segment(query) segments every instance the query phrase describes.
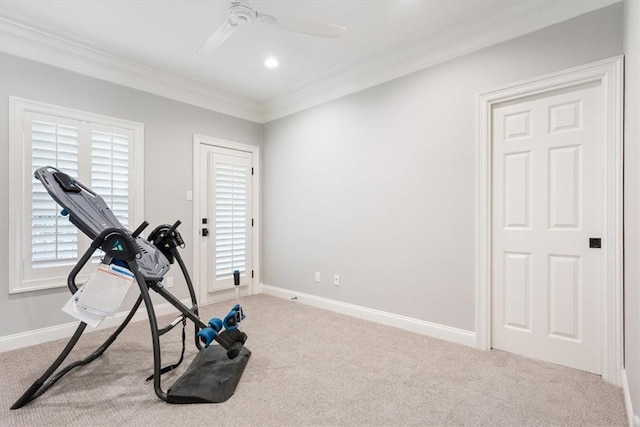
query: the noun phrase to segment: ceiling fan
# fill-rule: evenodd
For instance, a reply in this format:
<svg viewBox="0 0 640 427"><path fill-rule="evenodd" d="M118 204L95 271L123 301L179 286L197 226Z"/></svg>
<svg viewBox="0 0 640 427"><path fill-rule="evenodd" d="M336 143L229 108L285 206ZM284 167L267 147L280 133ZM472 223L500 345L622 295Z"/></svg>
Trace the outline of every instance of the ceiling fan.
<svg viewBox="0 0 640 427"><path fill-rule="evenodd" d="M198 53L203 54L209 54L217 48L233 34L237 28L243 25L263 25L289 31L327 38L338 38L346 31L345 27L313 21L300 19L290 18L280 19L270 15L263 14L249 6L246 0L230 0L230 5L227 19L223 25L202 42L198 49Z"/></svg>

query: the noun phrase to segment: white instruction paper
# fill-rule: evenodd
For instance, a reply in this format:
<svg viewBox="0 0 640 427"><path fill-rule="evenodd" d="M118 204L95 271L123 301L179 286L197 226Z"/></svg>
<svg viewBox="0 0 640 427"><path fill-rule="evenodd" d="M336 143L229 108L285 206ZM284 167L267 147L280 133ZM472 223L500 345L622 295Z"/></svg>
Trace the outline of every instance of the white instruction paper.
<svg viewBox="0 0 640 427"><path fill-rule="evenodd" d="M89 313L104 316L111 316L116 313L134 279L133 273L123 268L113 265L108 266L101 264L91 276L83 288L77 302L78 308L88 311Z"/></svg>
<svg viewBox="0 0 640 427"><path fill-rule="evenodd" d="M78 307L77 302L81 293L82 293L82 289L79 289L67 302L63 307L62 311L81 321L94 328L98 326L105 318L107 316L93 314L85 310Z"/></svg>
<svg viewBox="0 0 640 427"><path fill-rule="evenodd" d="M117 311L134 280L134 276L129 270L113 265L108 266L101 264L91 276L85 285L74 294L67 302L62 310L66 313L74 317L92 327L97 327L106 317L114 315Z"/></svg>

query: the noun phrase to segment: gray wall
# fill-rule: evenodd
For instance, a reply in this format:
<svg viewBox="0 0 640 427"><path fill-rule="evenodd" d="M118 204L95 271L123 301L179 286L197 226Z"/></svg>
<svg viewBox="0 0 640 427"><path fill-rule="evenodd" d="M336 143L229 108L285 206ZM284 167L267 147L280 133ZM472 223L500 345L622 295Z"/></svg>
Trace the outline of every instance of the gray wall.
<svg viewBox="0 0 640 427"><path fill-rule="evenodd" d="M145 123L145 218L151 224L147 232L157 225L182 220L181 230L186 244L184 258L190 271L192 264L192 202L186 200L186 191L192 189L192 135L196 133L254 145L261 145L262 125L203 109L60 69L8 55L2 53L0 60L0 240L6 243L8 235L8 96L15 96L90 112ZM22 332L70 322L75 320L60 311L69 295L67 288L8 295L8 246L0 243L0 336ZM173 292L180 298L189 298L177 265L173 269L176 282ZM122 307L128 307L129 300Z"/></svg>
<svg viewBox="0 0 640 427"><path fill-rule="evenodd" d="M532 77L622 54L623 5L617 4L340 99L266 124L264 129L263 186L263 283L468 330L474 330L474 176L475 112L477 92ZM334 287L330 280L335 272L341 275L341 287ZM321 271L322 283L314 284L314 271Z"/></svg>
<svg viewBox="0 0 640 427"><path fill-rule="evenodd" d="M640 2L626 0L625 5L624 41L625 61L625 148L625 250L625 366L633 408L636 414L640 416Z"/></svg>

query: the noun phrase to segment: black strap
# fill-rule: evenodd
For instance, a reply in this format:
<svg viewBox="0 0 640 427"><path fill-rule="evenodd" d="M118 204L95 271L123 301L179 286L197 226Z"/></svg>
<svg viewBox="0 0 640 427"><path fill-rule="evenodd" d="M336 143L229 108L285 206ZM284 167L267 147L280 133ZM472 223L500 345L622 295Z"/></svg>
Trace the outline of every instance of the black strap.
<svg viewBox="0 0 640 427"><path fill-rule="evenodd" d="M186 318L183 318L182 323L182 349L180 357L178 361L174 364L163 367L160 371L160 376L175 369L182 363L184 356L186 346L185 341L186 343L186 332L185 334L186 326ZM145 381L148 382L153 379L155 374L148 376Z"/></svg>

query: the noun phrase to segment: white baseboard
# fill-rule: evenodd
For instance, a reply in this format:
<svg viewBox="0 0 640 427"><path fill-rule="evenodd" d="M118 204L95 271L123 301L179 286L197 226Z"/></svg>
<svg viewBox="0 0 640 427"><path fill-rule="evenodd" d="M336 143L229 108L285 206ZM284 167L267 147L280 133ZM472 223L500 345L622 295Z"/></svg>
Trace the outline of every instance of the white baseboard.
<svg viewBox="0 0 640 427"><path fill-rule="evenodd" d="M289 300L295 297L297 302L366 320L398 328L463 345L475 347L475 332L460 329L378 310L311 295L276 287L260 283L257 290L265 294Z"/></svg>
<svg viewBox="0 0 640 427"><path fill-rule="evenodd" d="M635 414L633 409L627 375L625 370L623 368L622 373L622 385L624 397L626 411L629 427L640 427L640 416L636 415Z"/></svg>
<svg viewBox="0 0 640 427"><path fill-rule="evenodd" d="M34 330L0 337L0 352L4 352L65 338L71 337L80 323L76 321L58 325ZM84 332L87 333L120 325L129 312L120 312L113 316L105 319L97 328L88 327ZM178 310L168 303L154 305L154 309L156 316L161 316L178 312ZM135 313L131 321L133 322L147 319L147 313L143 302L142 305ZM185 299L180 301L187 306L191 307L191 299Z"/></svg>

